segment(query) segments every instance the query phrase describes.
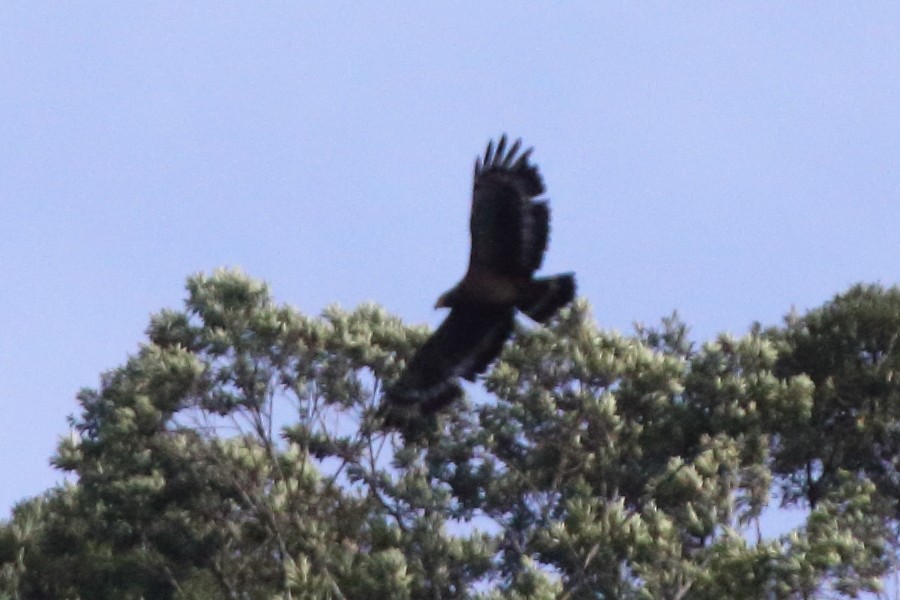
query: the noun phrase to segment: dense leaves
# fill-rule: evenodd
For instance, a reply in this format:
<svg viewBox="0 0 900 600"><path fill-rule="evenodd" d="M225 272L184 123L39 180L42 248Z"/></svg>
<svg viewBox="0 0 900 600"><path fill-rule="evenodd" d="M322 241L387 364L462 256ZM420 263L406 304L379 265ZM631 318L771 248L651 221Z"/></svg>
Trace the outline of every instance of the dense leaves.
<svg viewBox="0 0 900 600"><path fill-rule="evenodd" d="M265 286L235 271L190 278L186 307L153 316L141 351L79 395L82 410L53 460L77 482L21 503L0 530L0 598L163 599L253 598L542 599L730 599L838 597L876 590L894 566L897 519L900 394L900 290L859 286L806 315L789 317L784 328L754 329L742 339L724 335L697 348L675 316L629 337L597 329L584 302L577 302L546 327L520 327L485 382L489 395L473 387L476 405L457 405L401 434L385 429L376 412L382 394L427 335L371 305L347 312L333 307L314 319L273 303ZM759 527L774 494L785 505L806 510L805 521L781 537L763 536Z"/></svg>
<svg viewBox="0 0 900 600"><path fill-rule="evenodd" d="M900 288L885 290L878 286L855 286L845 294L801 317L792 314L785 330L772 332L771 336L783 347L783 356L778 365L777 373L787 378L802 373L810 378L815 388L809 411L792 415L777 426L776 471L786 476L785 496L790 502L802 498L814 506L842 481L843 474L850 473L869 478L884 496L895 500L900 499L900 348Z"/></svg>

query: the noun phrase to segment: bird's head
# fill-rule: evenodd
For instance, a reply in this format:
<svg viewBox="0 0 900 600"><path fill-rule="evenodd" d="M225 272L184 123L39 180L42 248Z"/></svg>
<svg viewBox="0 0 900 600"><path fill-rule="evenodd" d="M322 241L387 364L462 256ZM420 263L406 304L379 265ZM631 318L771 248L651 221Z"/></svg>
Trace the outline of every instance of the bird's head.
<svg viewBox="0 0 900 600"><path fill-rule="evenodd" d="M458 289L455 286L453 289L449 290L441 295L437 300L434 307L435 309L444 308L452 308L456 303Z"/></svg>

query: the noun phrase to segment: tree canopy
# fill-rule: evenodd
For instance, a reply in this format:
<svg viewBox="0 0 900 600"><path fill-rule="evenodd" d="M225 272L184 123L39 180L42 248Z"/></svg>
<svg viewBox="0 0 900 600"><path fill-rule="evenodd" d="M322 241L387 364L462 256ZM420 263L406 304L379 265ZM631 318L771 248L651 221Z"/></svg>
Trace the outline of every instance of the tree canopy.
<svg viewBox="0 0 900 600"><path fill-rule="evenodd" d="M896 568L900 445L900 289L860 284L804 315L790 314L781 327L754 326L743 338L724 334L701 345L689 340L686 325L675 316L626 336L597 328L586 302L579 299L545 327L519 326L483 384L487 391L420 422L413 436L386 430L377 413L381 395L429 333L369 304L348 312L335 307L314 318L273 302L267 287L238 271L190 277L185 307L153 315L141 350L77 396L81 409L52 461L75 481L18 504L0 530L0 599L370 599L729 599L849 597L882 590L881 580ZM803 508L806 516L796 528L780 536L762 536L759 519L768 508Z"/></svg>

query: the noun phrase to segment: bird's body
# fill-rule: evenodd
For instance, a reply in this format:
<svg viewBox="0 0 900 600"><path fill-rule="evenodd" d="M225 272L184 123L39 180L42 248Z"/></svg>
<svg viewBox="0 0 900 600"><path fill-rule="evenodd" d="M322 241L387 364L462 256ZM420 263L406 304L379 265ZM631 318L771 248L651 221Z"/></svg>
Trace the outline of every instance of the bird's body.
<svg viewBox="0 0 900 600"><path fill-rule="evenodd" d="M441 296L436 304L435 308L453 308L457 306L474 305L509 305L514 304L527 281L512 277L481 271L477 271L459 282L459 284Z"/></svg>
<svg viewBox="0 0 900 600"><path fill-rule="evenodd" d="M456 377L474 380L500 353L513 328L516 309L538 322L544 322L575 297L574 275L570 273L546 278L534 278L533 274L540 267L548 241L550 212L546 201L536 199L545 189L536 167L529 163L530 149L519 155L520 141L516 141L506 152L506 139L504 135L495 148L490 142L483 158L476 160L470 226L472 244L467 272L461 281L438 298L436 308L451 308L449 316L415 354L396 383L387 391L383 408L388 422L399 422L409 418L409 413L428 413L444 407L462 394Z"/></svg>

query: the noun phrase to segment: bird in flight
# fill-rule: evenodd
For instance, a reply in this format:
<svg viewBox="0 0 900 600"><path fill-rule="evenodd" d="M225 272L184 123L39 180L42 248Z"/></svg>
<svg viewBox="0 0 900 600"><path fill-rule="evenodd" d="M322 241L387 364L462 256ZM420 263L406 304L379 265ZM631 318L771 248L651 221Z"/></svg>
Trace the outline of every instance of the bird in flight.
<svg viewBox="0 0 900 600"><path fill-rule="evenodd" d="M537 278L533 275L541 265L548 241L550 212L547 201L537 198L546 191L537 167L530 163L532 148L520 153L521 139L508 147L505 134L496 145L489 141L483 157L476 159L470 223L471 247L468 269L461 281L437 299L435 308L450 308L450 314L414 355L397 381L386 391L381 411L388 425L406 423L417 414L430 414L444 407L462 395L458 377L473 381L495 360L513 330L516 310L521 311L536 322L543 323L574 298L575 280L573 273Z"/></svg>

